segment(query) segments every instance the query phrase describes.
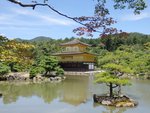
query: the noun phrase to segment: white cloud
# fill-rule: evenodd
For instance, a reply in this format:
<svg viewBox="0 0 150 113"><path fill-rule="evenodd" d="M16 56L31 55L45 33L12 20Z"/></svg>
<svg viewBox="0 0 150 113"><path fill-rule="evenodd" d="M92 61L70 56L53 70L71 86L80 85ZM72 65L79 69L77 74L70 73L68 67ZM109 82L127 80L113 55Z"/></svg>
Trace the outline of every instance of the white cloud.
<svg viewBox="0 0 150 113"><path fill-rule="evenodd" d="M24 8L23 9L21 8L17 9L19 8L11 8L8 13L4 13L0 14L0 29L9 29L7 28L12 29L41 29L43 27L49 27L53 25L53 26L57 25L55 26L72 26L76 25L76 23L70 20L65 18L61 18L60 16L57 16L53 14L49 13L48 14L41 12L37 12L34 10L32 10Z"/></svg>
<svg viewBox="0 0 150 113"><path fill-rule="evenodd" d="M30 10L24 9L18 9L20 10L16 9L12 9L13 12L19 16L19 15L28 16L30 19L30 17L35 18L35 19L41 21L39 22L43 22L44 25L44 22L47 26L47 24L50 25L56 25L71 26L76 24L76 23L68 19L63 19L59 17L53 15L49 13L50 14L45 14L38 12L37 12L34 10L28 11Z"/></svg>
<svg viewBox="0 0 150 113"><path fill-rule="evenodd" d="M140 14L139 15L131 14L126 15L121 18L122 21L136 21L148 18L150 18L150 14L146 12Z"/></svg>
<svg viewBox="0 0 150 113"><path fill-rule="evenodd" d="M2 33L0 33L0 37L1 36L5 37L6 35Z"/></svg>
<svg viewBox="0 0 150 113"><path fill-rule="evenodd" d="M49 22L47 23L50 24L54 24L67 26L72 25L76 24L68 20L60 19L56 18L58 19L54 18L48 16L40 15L37 17L44 20L43 21Z"/></svg>

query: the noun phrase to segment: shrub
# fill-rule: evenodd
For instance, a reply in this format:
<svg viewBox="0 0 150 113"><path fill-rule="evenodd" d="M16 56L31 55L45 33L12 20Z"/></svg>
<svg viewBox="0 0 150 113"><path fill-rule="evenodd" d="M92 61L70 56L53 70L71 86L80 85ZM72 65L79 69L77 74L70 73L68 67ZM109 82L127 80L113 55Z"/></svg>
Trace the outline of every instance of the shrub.
<svg viewBox="0 0 150 113"><path fill-rule="evenodd" d="M56 74L57 76L61 76L64 75L64 70L62 68L58 67L56 67L55 71L56 69Z"/></svg>
<svg viewBox="0 0 150 113"><path fill-rule="evenodd" d="M0 75L3 75L9 72L10 71L10 67L2 63L0 63Z"/></svg>
<svg viewBox="0 0 150 113"><path fill-rule="evenodd" d="M32 67L30 71L30 77L31 79L35 77L36 76L38 75L36 74L41 74L45 71L44 68L40 67Z"/></svg>

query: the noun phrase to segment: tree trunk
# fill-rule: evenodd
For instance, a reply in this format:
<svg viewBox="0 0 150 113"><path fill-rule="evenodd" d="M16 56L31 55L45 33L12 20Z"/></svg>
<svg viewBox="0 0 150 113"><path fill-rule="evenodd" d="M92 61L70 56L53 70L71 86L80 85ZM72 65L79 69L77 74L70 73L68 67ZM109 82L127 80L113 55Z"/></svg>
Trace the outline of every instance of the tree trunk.
<svg viewBox="0 0 150 113"><path fill-rule="evenodd" d="M119 85L118 88L118 96L122 95L121 94L121 85Z"/></svg>
<svg viewBox="0 0 150 113"><path fill-rule="evenodd" d="M46 76L48 73L48 71L46 71L44 75Z"/></svg>
<svg viewBox="0 0 150 113"><path fill-rule="evenodd" d="M109 86L110 88L110 97L113 97L113 84L111 82Z"/></svg>
<svg viewBox="0 0 150 113"><path fill-rule="evenodd" d="M14 64L16 63L13 62L9 64L10 68L10 69L12 72L16 72L16 70L14 70Z"/></svg>

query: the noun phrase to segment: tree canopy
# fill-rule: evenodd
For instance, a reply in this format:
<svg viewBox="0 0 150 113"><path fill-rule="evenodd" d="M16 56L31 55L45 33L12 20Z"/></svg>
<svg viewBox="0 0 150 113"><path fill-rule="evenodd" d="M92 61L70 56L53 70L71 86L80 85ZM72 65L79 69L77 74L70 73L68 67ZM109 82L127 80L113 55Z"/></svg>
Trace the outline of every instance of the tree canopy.
<svg viewBox="0 0 150 113"><path fill-rule="evenodd" d="M54 70L56 75L55 76L63 75L64 74L64 70L63 69L59 67L58 63L58 59L57 61L56 57L52 56L46 56L44 55L35 60L35 62L32 66L30 72L30 77L32 78L38 74L41 74L45 76L52 76L51 72L54 72Z"/></svg>
<svg viewBox="0 0 150 113"><path fill-rule="evenodd" d="M16 66L21 67L25 67L31 65L33 61L33 58L32 51L34 47L32 44L26 43L21 43L14 40L10 40L3 36L0 36L0 62L4 63L8 65L10 65L12 71L13 70L15 71L14 67L15 69L14 65L17 64Z"/></svg>
<svg viewBox="0 0 150 113"><path fill-rule="evenodd" d="M14 40L10 40L5 37L1 36L0 37L0 48L1 52L0 61L4 61L9 62L9 61L13 62L11 61L18 62L22 62L26 63L27 62L31 62L30 59L31 59L31 55L30 51L33 47L34 49L34 46L28 43L21 43L17 42Z"/></svg>
<svg viewBox="0 0 150 113"><path fill-rule="evenodd" d="M113 95L113 89L117 87L119 87L118 94L119 96L121 92L121 85L125 85L129 84L129 82L126 76L128 74L132 74L133 72L133 70L129 67L125 65L122 64L122 63L123 59L119 55L113 56L112 55L108 58L107 62L106 62L101 66L103 70L104 68L104 72L97 74L95 80L96 83L106 83L107 86L109 86L110 90L109 94L111 98ZM102 61L104 60L102 59L101 59ZM121 59L122 59L121 61L120 59Z"/></svg>

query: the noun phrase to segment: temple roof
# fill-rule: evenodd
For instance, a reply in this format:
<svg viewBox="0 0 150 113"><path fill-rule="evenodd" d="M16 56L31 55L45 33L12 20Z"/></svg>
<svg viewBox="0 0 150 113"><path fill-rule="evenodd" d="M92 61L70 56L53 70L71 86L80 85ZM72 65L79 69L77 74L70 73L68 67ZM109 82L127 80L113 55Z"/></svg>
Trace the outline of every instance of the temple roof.
<svg viewBox="0 0 150 113"><path fill-rule="evenodd" d="M86 54L97 55L92 53L86 52L63 52L61 53L55 53L54 56L55 56L59 55L57 56L62 55L69 55L82 54Z"/></svg>
<svg viewBox="0 0 150 113"><path fill-rule="evenodd" d="M75 39L69 42L60 44L61 46L72 45L77 44L81 44L87 46L92 46L88 44L82 42L77 39Z"/></svg>

